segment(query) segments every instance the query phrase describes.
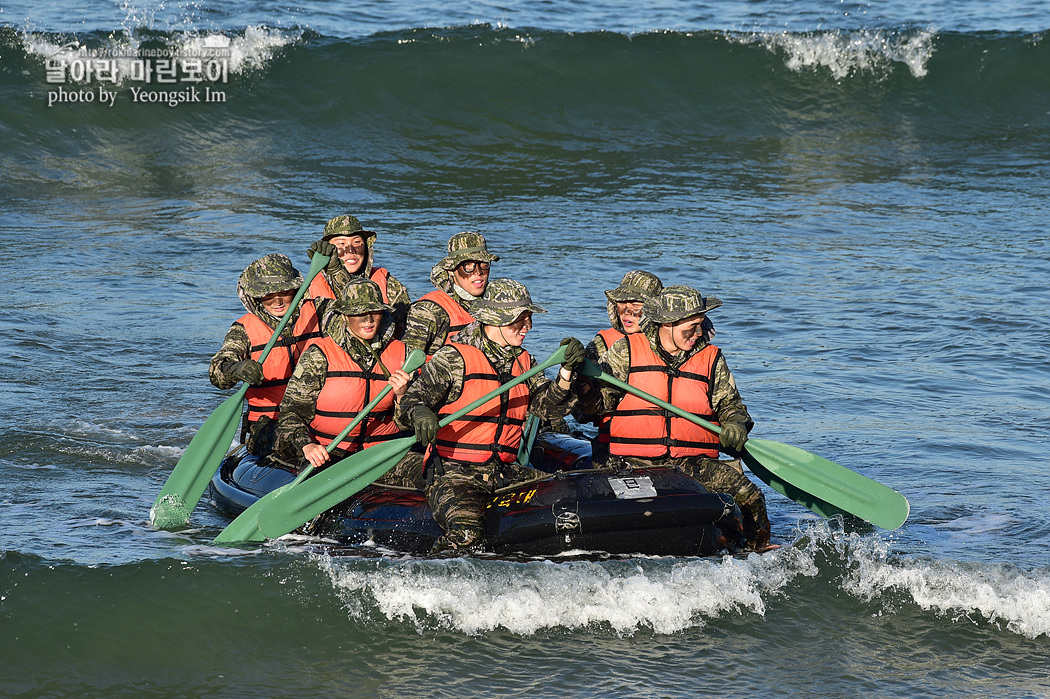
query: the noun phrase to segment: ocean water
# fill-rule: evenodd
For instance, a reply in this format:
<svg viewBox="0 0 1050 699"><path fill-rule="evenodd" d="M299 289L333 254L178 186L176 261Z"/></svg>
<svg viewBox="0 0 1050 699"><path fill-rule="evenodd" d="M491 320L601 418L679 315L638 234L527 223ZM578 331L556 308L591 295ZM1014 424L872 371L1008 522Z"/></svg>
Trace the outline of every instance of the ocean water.
<svg viewBox="0 0 1050 699"><path fill-rule="evenodd" d="M1050 697L1050 378L1046 302L1050 276L1050 11L1043 2L676 2L366 3L178 2L0 3L0 277L6 309L0 320L0 697L432 696ZM449 235L479 230L502 258L493 274L522 280L545 309L525 345L543 358L568 334L586 340L607 325L603 292L638 267L724 300L711 319L761 437L801 446L897 489L912 502L910 520L894 533L824 520L766 489L777 552L749 557L430 561L386 554L331 556L294 537L256 547L224 548L210 542L228 521L205 500L178 533L151 529L148 508L196 430L226 396L207 381L207 362L240 309L234 290L239 271L262 254L284 251L301 265L327 219L348 211L379 232L376 257L419 297ZM221 56L210 73L145 74L150 50Z"/></svg>

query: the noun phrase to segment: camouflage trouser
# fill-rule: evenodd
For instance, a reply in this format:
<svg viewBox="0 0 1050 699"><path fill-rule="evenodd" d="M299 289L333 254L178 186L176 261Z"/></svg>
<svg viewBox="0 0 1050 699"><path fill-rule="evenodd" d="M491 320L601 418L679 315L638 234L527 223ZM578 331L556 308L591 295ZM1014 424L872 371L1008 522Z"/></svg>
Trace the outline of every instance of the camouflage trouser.
<svg viewBox="0 0 1050 699"><path fill-rule="evenodd" d="M491 461L483 464L447 460L443 462L443 473L435 475L432 484L426 486L424 492L435 519L444 533L435 543L431 553L465 551L478 548L483 544L485 513L493 499L495 490L518 483L545 477L549 475L535 469L521 466L517 463L505 464Z"/></svg>
<svg viewBox="0 0 1050 699"><path fill-rule="evenodd" d="M737 459L725 461L703 457L688 457L653 459L617 456L611 456L602 463L602 468L669 468L682 471L699 482L710 491L728 493L740 507L744 534L750 547L757 550L767 547L770 541L770 525L763 493L744 473L741 462Z"/></svg>

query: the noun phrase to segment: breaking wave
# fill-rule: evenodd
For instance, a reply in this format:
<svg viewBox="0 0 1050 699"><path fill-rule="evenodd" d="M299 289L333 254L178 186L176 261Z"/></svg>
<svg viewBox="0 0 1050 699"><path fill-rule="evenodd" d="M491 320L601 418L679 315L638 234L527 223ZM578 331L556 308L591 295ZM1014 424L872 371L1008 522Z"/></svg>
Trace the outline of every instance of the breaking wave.
<svg viewBox="0 0 1050 699"><path fill-rule="evenodd" d="M359 561L320 556L316 559L354 621L369 622L379 619L413 624L420 629L446 628L474 636L499 629L526 636L549 630L609 629L622 636L646 630L663 635L704 628L718 618L763 617L771 604L812 605L820 602L809 598L817 581L842 590L860 607L874 602L884 614L906 613L910 605L955 622L984 623L1030 638L1050 634L1050 571L1026 572L1009 566L908 560L891 554L891 542L873 535L845 534L835 520L812 524L792 545L765 555L714 559L639 558L608 561L588 560L511 562L472 558L447 560L383 559L364 565Z"/></svg>

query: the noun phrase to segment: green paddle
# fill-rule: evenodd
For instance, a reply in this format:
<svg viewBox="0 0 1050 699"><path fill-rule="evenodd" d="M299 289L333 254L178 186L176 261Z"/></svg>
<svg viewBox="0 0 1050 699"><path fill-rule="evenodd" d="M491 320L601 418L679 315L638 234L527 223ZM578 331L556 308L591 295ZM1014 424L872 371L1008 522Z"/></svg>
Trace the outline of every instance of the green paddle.
<svg viewBox="0 0 1050 699"><path fill-rule="evenodd" d="M258 527L266 537L275 538L291 532L318 515L350 497L391 469L409 450L416 442L416 437L412 436L381 443L351 455L276 498L259 510ZM561 347L546 360L479 399L441 420L438 425L445 426L513 387L548 368L563 361L565 348Z"/></svg>
<svg viewBox="0 0 1050 699"><path fill-rule="evenodd" d="M518 463L523 466L528 466L532 448L539 430L540 424L540 419L535 416L530 414L527 418L523 430L523 434L517 458Z"/></svg>
<svg viewBox="0 0 1050 699"><path fill-rule="evenodd" d="M214 543L228 543L250 541L257 542L264 541L266 537L258 527L258 512L281 493L295 486L307 478L314 471L314 466L310 464L300 472L293 481L264 495L245 510L214 539ZM375 407L393 388L387 384L325 448L330 453ZM426 361L426 355L422 350L414 349L407 356L402 368L406 373L412 373Z"/></svg>
<svg viewBox="0 0 1050 699"><path fill-rule="evenodd" d="M836 463L797 447L769 440L749 438L744 446L743 459L752 472L776 491L822 516L844 513L855 516L879 527L891 530L899 528L907 519L910 507L906 498L896 491ZM610 375L588 360L581 369L581 373L598 379L635 395L698 425L720 434L720 428L686 411L625 383Z"/></svg>
<svg viewBox="0 0 1050 699"><path fill-rule="evenodd" d="M206 420L191 441L171 473L150 510L150 522L157 528L170 529L185 525L204 492L211 477L229 448L240 423L242 403L249 386L244 382L237 392L224 401ZM289 309L279 322L271 338L263 350L258 361L263 363L293 314L291 310L297 307L315 276L325 267L329 258L315 253L307 276L291 302Z"/></svg>

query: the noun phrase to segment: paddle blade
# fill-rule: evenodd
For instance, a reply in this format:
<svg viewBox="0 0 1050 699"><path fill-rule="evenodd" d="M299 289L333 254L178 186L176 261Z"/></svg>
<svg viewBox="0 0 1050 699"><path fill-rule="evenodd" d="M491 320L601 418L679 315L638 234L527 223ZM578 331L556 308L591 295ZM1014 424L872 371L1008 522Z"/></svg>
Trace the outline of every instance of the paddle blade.
<svg viewBox="0 0 1050 699"><path fill-rule="evenodd" d="M743 459L753 473L773 489L818 514L825 517L843 513L855 516L881 528L893 530L903 525L909 515L910 505L904 496L890 488L825 458L794 446L764 439L751 438L746 442Z"/></svg>
<svg viewBox="0 0 1050 699"><path fill-rule="evenodd" d="M355 494L391 469L409 450L415 442L415 437L411 436L381 443L351 455L283 493L258 510L258 528L267 538L276 538L285 535Z"/></svg>
<svg viewBox="0 0 1050 699"><path fill-rule="evenodd" d="M247 385L242 385L241 389L222 403L207 419L193 438L166 481L150 511L150 521L156 528L171 529L185 525L208 485L210 479L229 449L240 423L243 399L247 390Z"/></svg>
<svg viewBox="0 0 1050 699"><path fill-rule="evenodd" d="M212 542L218 544L244 542L261 542L266 540L266 536L262 532L258 524L258 516L259 512L282 493L291 488L295 483L289 483L264 495L237 516Z"/></svg>
<svg viewBox="0 0 1050 699"><path fill-rule="evenodd" d="M300 483L308 477L314 469L311 464L298 473L294 480L264 495L251 505L236 518L214 539L214 543L257 542L265 541L266 537L258 527L258 512L279 495Z"/></svg>

